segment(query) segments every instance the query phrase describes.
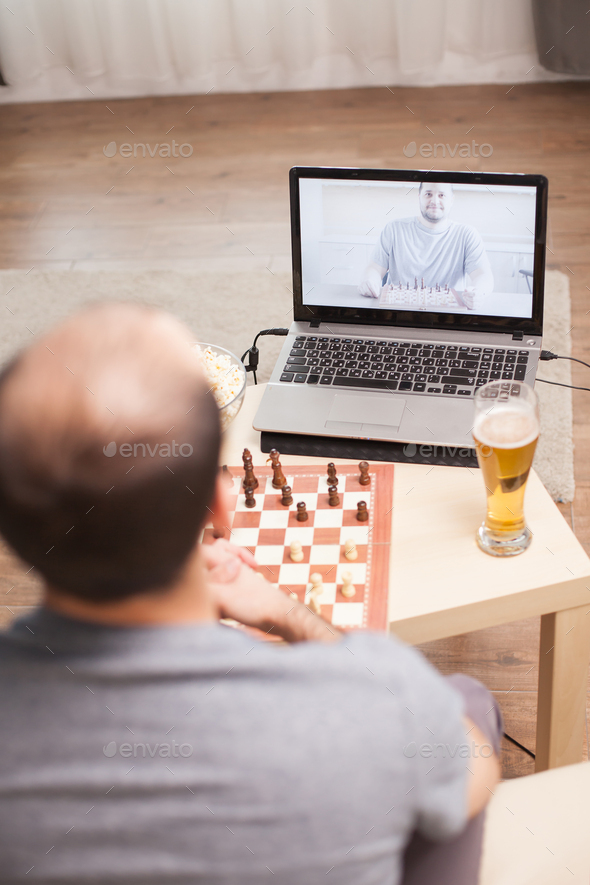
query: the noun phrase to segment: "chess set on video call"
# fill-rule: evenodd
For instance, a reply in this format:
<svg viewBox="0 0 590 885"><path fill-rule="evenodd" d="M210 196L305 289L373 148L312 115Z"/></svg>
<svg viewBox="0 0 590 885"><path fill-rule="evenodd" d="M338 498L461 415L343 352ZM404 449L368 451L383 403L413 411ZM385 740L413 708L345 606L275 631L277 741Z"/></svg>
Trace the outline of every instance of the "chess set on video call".
<svg viewBox="0 0 590 885"><path fill-rule="evenodd" d="M333 463L282 467L279 453L272 449L265 467L253 467L251 453L244 449L243 468L223 466L230 507L230 521L224 534L226 539L249 550L255 557L262 575L288 595L307 605L310 609L338 627L386 630L393 495L393 464L371 465L366 462L339 465L337 469ZM204 530L203 543L212 543L217 535L209 523Z"/></svg>
<svg viewBox="0 0 590 885"><path fill-rule="evenodd" d="M415 306L420 308L431 307L450 307L457 308L461 307L454 296L448 283L429 287L424 285L424 278L419 282L415 276L414 287L410 288L409 282L405 285L401 282L394 284L390 283L382 287L380 305L388 305Z"/></svg>

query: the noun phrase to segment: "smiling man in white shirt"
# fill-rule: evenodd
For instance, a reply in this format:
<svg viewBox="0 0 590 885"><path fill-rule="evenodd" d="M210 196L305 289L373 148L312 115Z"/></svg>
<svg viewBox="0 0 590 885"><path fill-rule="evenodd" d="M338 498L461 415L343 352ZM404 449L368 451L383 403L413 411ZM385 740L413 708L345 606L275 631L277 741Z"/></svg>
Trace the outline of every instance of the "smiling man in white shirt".
<svg viewBox="0 0 590 885"><path fill-rule="evenodd" d="M418 190L419 215L392 221L384 227L359 286L359 294L369 298L379 298L384 278L387 274L390 282L413 287L415 279L423 280L426 287L449 286L459 306L472 311L480 309L484 298L492 292L494 283L489 261L481 236L472 226L454 221L449 217L455 199L451 183L421 182Z"/></svg>

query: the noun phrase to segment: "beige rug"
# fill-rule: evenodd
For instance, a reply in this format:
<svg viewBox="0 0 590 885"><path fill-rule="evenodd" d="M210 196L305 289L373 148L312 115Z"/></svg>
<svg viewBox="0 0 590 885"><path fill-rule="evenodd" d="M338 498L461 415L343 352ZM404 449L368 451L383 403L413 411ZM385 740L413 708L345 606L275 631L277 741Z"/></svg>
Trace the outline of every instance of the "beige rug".
<svg viewBox="0 0 590 885"><path fill-rule="evenodd" d="M0 331L0 363L4 363L20 347L83 305L96 300L125 300L153 304L171 311L190 327L197 340L220 344L240 356L251 344L256 333L263 328L289 326L292 318L291 274L264 272L232 273L181 273L169 271L121 272L46 272L0 271L3 300L3 321ZM554 500L572 501L574 493L571 390L538 383L536 389L541 402L542 427L534 465ZM560 354L570 355L570 305L568 280L563 274L551 270L546 277L546 315L544 347ZM268 380L282 344L282 338L259 339L260 361L259 382ZM571 383L570 363L565 360L542 364L539 374L543 378Z"/></svg>

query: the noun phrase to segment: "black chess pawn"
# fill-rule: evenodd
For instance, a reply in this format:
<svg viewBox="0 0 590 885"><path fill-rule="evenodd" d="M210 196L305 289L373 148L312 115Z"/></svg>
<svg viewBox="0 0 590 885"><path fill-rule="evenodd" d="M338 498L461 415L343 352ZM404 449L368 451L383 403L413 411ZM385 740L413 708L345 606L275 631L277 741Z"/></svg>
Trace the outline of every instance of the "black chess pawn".
<svg viewBox="0 0 590 885"><path fill-rule="evenodd" d="M357 510L356 519L361 522L367 521L369 517L369 512L368 514L367 506L365 501L359 501L357 505Z"/></svg>
<svg viewBox="0 0 590 885"><path fill-rule="evenodd" d="M334 486L338 486L338 479L335 465L333 462L329 462L327 466L327 470L328 484Z"/></svg>
<svg viewBox="0 0 590 885"><path fill-rule="evenodd" d="M359 479L359 483L363 486L369 485L371 481L369 474L369 465L367 461L363 461L359 463L360 476Z"/></svg>
<svg viewBox="0 0 590 885"><path fill-rule="evenodd" d="M330 507L339 506L340 502L340 498L338 494L337 488L335 485L331 485L328 490L329 495L329 499L328 503Z"/></svg>
<svg viewBox="0 0 590 885"><path fill-rule="evenodd" d="M253 508L257 505L254 497L254 489L251 487L245 487L245 506L248 508Z"/></svg>
<svg viewBox="0 0 590 885"><path fill-rule="evenodd" d="M308 515L306 506L305 502L297 502L297 513L296 517L297 521L303 522L308 520L309 516Z"/></svg>
<svg viewBox="0 0 590 885"><path fill-rule="evenodd" d="M245 475L243 481L244 489L250 488L254 490L259 487L259 482L254 474L252 461L251 457L244 460Z"/></svg>
<svg viewBox="0 0 590 885"><path fill-rule="evenodd" d="M284 485L282 488L282 494L281 498L280 503L285 506L290 506L293 502L293 498L291 493L292 491L290 485Z"/></svg>

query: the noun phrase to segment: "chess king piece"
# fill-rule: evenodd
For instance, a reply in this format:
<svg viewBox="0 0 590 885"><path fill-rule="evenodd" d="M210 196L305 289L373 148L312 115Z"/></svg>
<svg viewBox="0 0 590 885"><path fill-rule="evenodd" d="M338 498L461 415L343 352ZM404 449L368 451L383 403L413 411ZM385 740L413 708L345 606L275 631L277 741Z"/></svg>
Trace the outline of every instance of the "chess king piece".
<svg viewBox="0 0 590 885"><path fill-rule="evenodd" d="M337 488L335 485L331 485L328 490L329 495L329 499L328 503L330 507L339 506L340 502L340 498L338 494Z"/></svg>
<svg viewBox="0 0 590 885"><path fill-rule="evenodd" d="M310 575L311 589L310 587L308 606L314 613L320 615L321 613L321 606L317 598L323 593L323 579L321 573L314 573Z"/></svg>
<svg viewBox="0 0 590 885"><path fill-rule="evenodd" d="M369 485L371 481L369 474L369 465L367 461L363 461L359 463L360 476L359 479L359 483L363 486Z"/></svg>
<svg viewBox="0 0 590 885"><path fill-rule="evenodd" d="M338 486L338 479L335 464L331 461L327 466L327 470L328 486Z"/></svg>
<svg viewBox="0 0 590 885"><path fill-rule="evenodd" d="M257 505L254 497L254 489L248 485L245 489L245 506L248 508L253 508Z"/></svg>
<svg viewBox="0 0 590 885"><path fill-rule="evenodd" d="M344 548L344 554L345 558L349 561L355 561L358 557L358 552L355 543L353 539L349 539L345 541Z"/></svg>
<svg viewBox="0 0 590 885"><path fill-rule="evenodd" d="M305 502L297 502L297 512L296 517L297 521L304 522L302 521L307 521L309 517L307 511Z"/></svg>
<svg viewBox="0 0 590 885"><path fill-rule="evenodd" d="M301 543L298 541L293 541L290 545L290 559L294 562L303 562L304 556Z"/></svg>
<svg viewBox="0 0 590 885"><path fill-rule="evenodd" d="M286 481L279 458L280 458L279 452L274 448L269 451L269 459L267 459L267 464L270 459L272 465L273 475L272 486L276 489L281 489L286 483Z"/></svg>
<svg viewBox="0 0 590 885"><path fill-rule="evenodd" d="M252 460L251 458L244 460L245 473L244 477L243 482L244 489L250 488L254 491L259 486L259 482L254 474Z"/></svg>
<svg viewBox="0 0 590 885"><path fill-rule="evenodd" d="M349 571L344 571L341 575L342 581L342 585L341 592L344 597L348 598L353 597L356 593L356 589L352 581L352 573Z"/></svg>
<svg viewBox="0 0 590 885"><path fill-rule="evenodd" d="M357 512L356 516L357 520L363 522L368 520L369 516L366 503L365 501L359 501L357 505Z"/></svg>
<svg viewBox="0 0 590 885"><path fill-rule="evenodd" d="M288 485L284 485L282 488L282 494L281 498L280 503L285 506L290 506L293 502L293 498L291 492L291 487Z"/></svg>

